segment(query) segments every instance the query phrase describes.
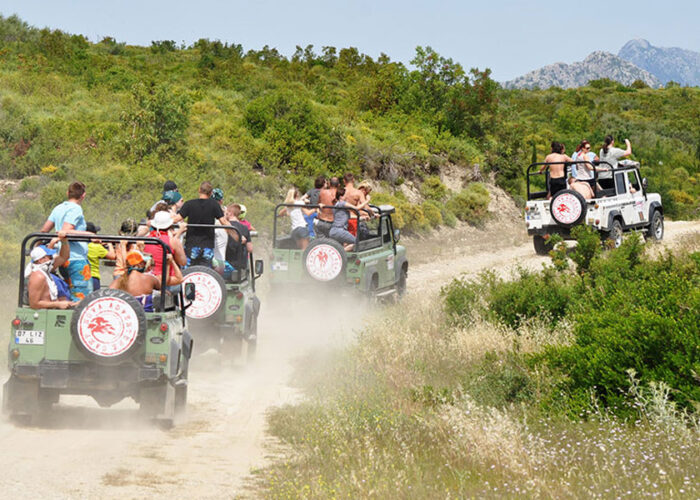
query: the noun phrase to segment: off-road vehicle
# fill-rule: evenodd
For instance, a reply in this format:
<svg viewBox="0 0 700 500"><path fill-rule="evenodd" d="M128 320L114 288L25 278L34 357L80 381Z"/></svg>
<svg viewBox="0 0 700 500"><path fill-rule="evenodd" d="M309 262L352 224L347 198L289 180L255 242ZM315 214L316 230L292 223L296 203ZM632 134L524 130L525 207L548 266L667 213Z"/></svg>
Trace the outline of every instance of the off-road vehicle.
<svg viewBox="0 0 700 500"><path fill-rule="evenodd" d="M190 331L198 343L198 352L204 352L211 347L233 359L241 353L244 340L247 346L246 355L248 362L255 358L257 343L257 322L260 309L260 301L256 295L256 279L263 274L263 260L254 260L253 253L249 253L247 266L242 269L237 269L224 277L212 268L200 265L193 265L183 270L184 283L192 283L196 285L196 296L191 306L186 311ZM234 226L188 224L188 227L211 227L217 230L232 230L240 234ZM254 231L250 236L256 236Z"/></svg>
<svg viewBox="0 0 700 500"><path fill-rule="evenodd" d="M311 286L325 286L327 290L336 289L358 292L372 299L391 296L400 297L405 293L408 268L408 261L405 247L398 244L400 234L398 229L394 229L392 215L396 211L391 205L371 206L372 217L360 224L365 224L364 228L359 228L357 241L351 252L346 252L342 244L330 238L320 237L313 238L304 250L299 249L289 232L281 229L278 219L279 212L283 207L296 208L300 206L292 204L280 204L275 207L273 231L273 252L271 264L271 286L273 290L280 289L286 293L303 294L304 288ZM360 213L355 209L332 207L324 207L336 210L350 210L359 219ZM305 208L322 208L318 205L305 205Z"/></svg>
<svg viewBox="0 0 700 500"><path fill-rule="evenodd" d="M549 169L549 163L532 163L527 170L527 201L525 209L525 216L528 234L533 236L534 247L537 254L546 255L550 249L546 241L550 235L559 234L565 239L571 239L571 228L582 223L588 225L599 231L602 238L609 240L616 248L621 245L624 233L630 231L641 231L646 239L662 240L664 232L664 221L663 208L660 195L656 193L649 193L646 178L641 178L638 162L629 162L612 169L608 162L593 162L601 168L608 167L608 171L593 170L594 180L591 184L594 195L592 199L587 200L578 192L570 188L557 192L551 199L547 199L548 193L546 188ZM576 161L565 164L565 172L568 179L572 164L591 162ZM545 166L543 171L539 173L540 166Z"/></svg>
<svg viewBox="0 0 700 500"><path fill-rule="evenodd" d="M145 312L143 305L129 294L121 290L101 288L90 293L72 310L30 309L26 289L28 281L24 276L27 251L37 242L54 236L43 233L34 233L24 237L20 262L18 306L11 327L8 355L9 380L4 384L3 410L12 417L27 420L45 415L62 394L91 395L101 407L108 407L128 397L138 402L144 417L156 419L169 426L187 405L188 364L193 347L193 341L186 327L186 299L194 298L194 284L181 288L177 294L155 292L153 299L154 312ZM167 249L161 241L155 238L100 235L102 242L134 241L159 245L165 261ZM161 275L161 291L166 289L166 275ZM89 241L84 237L68 237L72 241Z"/></svg>

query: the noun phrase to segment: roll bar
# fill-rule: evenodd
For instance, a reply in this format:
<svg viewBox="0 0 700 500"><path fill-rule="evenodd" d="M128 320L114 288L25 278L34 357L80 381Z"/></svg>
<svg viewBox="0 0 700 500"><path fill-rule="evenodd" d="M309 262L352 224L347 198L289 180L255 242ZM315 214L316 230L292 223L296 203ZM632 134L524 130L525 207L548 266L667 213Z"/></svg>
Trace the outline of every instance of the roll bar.
<svg viewBox="0 0 700 500"><path fill-rule="evenodd" d="M170 249L163 241L157 238L150 237L101 235L97 236L77 235L70 235L66 238L70 242L83 242L87 243L95 239L99 239L100 241L118 243L122 241L133 242L141 242L160 246L163 252L163 262L165 262ZM28 235L22 240L19 277L19 286L18 307L23 307L23 298L25 283L24 272L26 265L27 248L32 248L37 241L56 238L58 234L50 233L35 232ZM165 309L165 291L167 287L167 283L166 266L164 264L161 274L161 292L160 301L157 311L160 312Z"/></svg>
<svg viewBox="0 0 700 500"><path fill-rule="evenodd" d="M622 166L614 169L610 163L606 161L594 160L595 161L581 160L575 160L577 161L565 162L541 162L533 163L528 166L526 175L527 189L527 199L529 200L533 199L530 187L530 176L546 175L546 179L549 179L549 165L564 165L565 173L565 178L568 178L571 166L577 164L591 164L595 167L601 165L607 165L610 171L614 171L633 170L637 168L632 166L626 167ZM598 172L594 167L593 172L593 178L595 182L593 188L594 196L597 196L597 190ZM532 167L539 167L544 165L547 167L542 171L531 172ZM542 192L537 192L537 194L542 194Z"/></svg>

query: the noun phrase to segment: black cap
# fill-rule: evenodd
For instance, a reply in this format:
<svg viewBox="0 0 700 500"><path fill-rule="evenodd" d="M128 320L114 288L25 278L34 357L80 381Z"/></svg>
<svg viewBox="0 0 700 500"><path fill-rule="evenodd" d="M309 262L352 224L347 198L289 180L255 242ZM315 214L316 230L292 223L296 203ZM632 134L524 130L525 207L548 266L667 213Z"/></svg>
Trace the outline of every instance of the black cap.
<svg viewBox="0 0 700 500"><path fill-rule="evenodd" d="M87 222L86 225L86 231L97 234L101 229L101 227L100 226L96 226L93 222Z"/></svg>
<svg viewBox="0 0 700 500"><path fill-rule="evenodd" d="M163 192L171 191L175 191L178 189L176 184L173 180L169 180L167 181L166 181L163 188Z"/></svg>

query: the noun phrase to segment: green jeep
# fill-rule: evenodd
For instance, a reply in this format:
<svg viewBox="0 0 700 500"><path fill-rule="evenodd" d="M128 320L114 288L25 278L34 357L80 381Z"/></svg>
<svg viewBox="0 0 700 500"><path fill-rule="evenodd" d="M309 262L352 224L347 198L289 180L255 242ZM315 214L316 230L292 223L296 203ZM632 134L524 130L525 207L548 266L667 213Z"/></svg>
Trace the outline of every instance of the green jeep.
<svg viewBox="0 0 700 500"><path fill-rule="evenodd" d="M243 340L247 344L246 353L247 362L255 358L257 343L257 321L261 303L256 294L256 279L263 274L263 260L254 261L253 253L248 253L246 266L221 275L212 268L200 265L191 266L183 270L184 283L192 283L196 285L196 297L186 312L190 331L197 340L199 352L204 352L210 348L214 348L232 360L242 353ZM212 227L218 230L229 229L241 234L234 226L195 224L188 224L188 227ZM251 237L258 236L253 231Z"/></svg>
<svg viewBox="0 0 700 500"><path fill-rule="evenodd" d="M280 204L275 207L273 231L273 250L270 282L273 290L297 291L301 288L323 286L352 291L373 299L392 296L400 297L405 293L408 268L408 261L405 247L399 244L399 230L393 227L392 214L396 211L391 205L371 206L371 218L359 224L357 240L352 251L346 252L342 244L330 238L318 235L312 239L304 250L299 249L290 232L281 229L278 223L278 214L283 207L298 208L296 204ZM324 207L336 210L349 210L359 219L360 213L355 209L332 207ZM305 205L305 208L322 208L318 205Z"/></svg>
<svg viewBox="0 0 700 500"><path fill-rule="evenodd" d="M39 241L54 235L34 232L23 239L21 256L18 306L12 323L8 352L9 379L4 385L2 410L13 418L24 420L40 419L63 394L91 395L101 407L108 407L128 397L138 402L143 416L171 426L184 411L187 399L188 365L194 341L186 329L185 299L192 300L195 292L193 284L175 293L153 293L153 312L145 312L143 305L129 294L121 290L101 288L87 295L73 310L45 309L34 310L29 308L24 273L27 251ZM99 236L103 242L135 241L160 245L165 259L167 247L158 239L146 237ZM161 289L166 290L166 275L161 276ZM89 241L83 237L69 237L73 241Z"/></svg>

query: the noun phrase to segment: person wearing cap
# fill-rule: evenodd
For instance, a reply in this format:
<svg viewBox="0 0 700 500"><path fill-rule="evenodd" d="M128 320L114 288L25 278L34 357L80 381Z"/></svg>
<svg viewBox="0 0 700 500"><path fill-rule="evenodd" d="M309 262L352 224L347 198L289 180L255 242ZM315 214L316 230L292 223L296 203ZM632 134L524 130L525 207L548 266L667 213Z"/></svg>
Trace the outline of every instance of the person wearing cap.
<svg viewBox="0 0 700 500"><path fill-rule="evenodd" d="M189 224L209 225L213 227L190 227L187 232L185 242L185 251L187 259L187 266L201 264L210 267L214 256L215 236L214 224L217 219L223 226L228 224L220 204L211 197L214 188L210 182L204 180L199 187L198 198L186 201L175 217L174 222L178 223L186 218ZM239 236L233 230L228 235L238 242Z"/></svg>
<svg viewBox="0 0 700 500"><path fill-rule="evenodd" d="M136 249L131 249L126 256L126 261L127 267L126 272L111 284L110 288L124 291L130 294L140 302L144 308L145 312L154 312L152 291L161 289L161 279L150 272L150 262L142 252Z"/></svg>
<svg viewBox="0 0 700 500"><path fill-rule="evenodd" d="M238 217L239 222L246 227L250 231L255 231L255 229L250 222L246 219L247 215L247 210L245 205L241 204L239 204L240 209L240 213Z"/></svg>
<svg viewBox="0 0 700 500"><path fill-rule="evenodd" d="M91 278L93 291L98 290L101 288L100 264L99 260L104 259L112 260L116 259L116 252L112 243L107 243L105 247L99 239L93 239L88 244L88 253L87 255L91 270ZM86 230L90 233L96 234L101 230L100 226L95 225L93 222L86 222Z"/></svg>
<svg viewBox="0 0 700 500"><path fill-rule="evenodd" d="M63 264L68 260L70 253L70 247L66 239L66 232L60 230L57 237L47 245L39 245L33 248L30 254L31 261L25 270L25 278L28 278L27 290L29 305L32 309L67 309L79 303L70 299L70 291L66 282L54 273ZM55 252L55 243L61 241L60 252Z"/></svg>
<svg viewBox="0 0 700 500"><path fill-rule="evenodd" d="M116 251L116 258L115 267L113 271L113 278L117 278L126 272L126 256L131 249L135 247L139 248L143 248L143 242L136 242L124 240L120 240L115 249ZM140 227L138 222L132 218L128 218L120 225L119 235L124 236L136 236Z"/></svg>
<svg viewBox="0 0 700 500"><path fill-rule="evenodd" d="M67 196L67 200L55 207L42 227L40 232L61 231L66 231L69 236L74 235L92 236L93 234L86 231L86 223L81 205L86 195L86 186L81 182L74 182L69 185ZM71 292L71 299L75 301L80 300L92 291L91 274L90 265L87 257L88 245L84 242L70 241L70 255L67 264L68 281Z"/></svg>
<svg viewBox="0 0 700 500"><path fill-rule="evenodd" d="M186 263L186 255L180 239L188 227L185 222L181 222L177 230L173 230L173 216L167 211L160 211L155 213L153 218L150 222L151 231L148 233L148 237L160 239L166 245L167 255L173 254L174 260L166 262L167 286L179 285L182 281L182 277L179 266L184 266ZM149 243L143 247L143 252L152 256L153 260L152 273L159 278L162 276L163 264L163 249L159 244ZM168 264L172 261L172 265Z"/></svg>

